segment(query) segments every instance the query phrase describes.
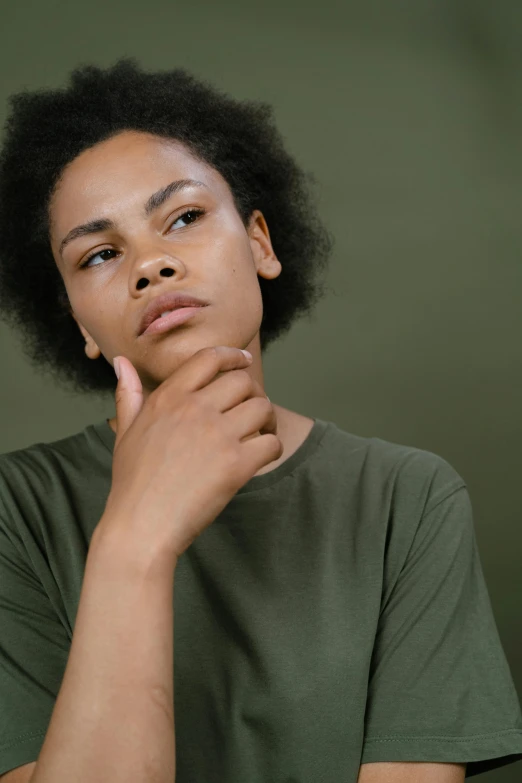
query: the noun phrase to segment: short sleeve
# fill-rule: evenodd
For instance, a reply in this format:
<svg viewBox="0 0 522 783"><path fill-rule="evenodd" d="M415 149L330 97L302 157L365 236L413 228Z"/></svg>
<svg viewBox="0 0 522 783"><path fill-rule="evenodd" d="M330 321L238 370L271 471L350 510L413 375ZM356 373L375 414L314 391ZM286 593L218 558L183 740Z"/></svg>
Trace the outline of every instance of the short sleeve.
<svg viewBox="0 0 522 783"><path fill-rule="evenodd" d="M522 719L519 700L498 633L482 568L475 535L471 502L466 486L460 486L438 502L421 519L401 571L380 614L370 668L361 763L391 761L448 762L467 764L466 778L522 759Z"/></svg>
<svg viewBox="0 0 522 783"><path fill-rule="evenodd" d="M70 647L67 631L57 617L43 587L33 571L21 542L13 532L0 519L0 775L21 765L36 761L42 747L65 670Z"/></svg>

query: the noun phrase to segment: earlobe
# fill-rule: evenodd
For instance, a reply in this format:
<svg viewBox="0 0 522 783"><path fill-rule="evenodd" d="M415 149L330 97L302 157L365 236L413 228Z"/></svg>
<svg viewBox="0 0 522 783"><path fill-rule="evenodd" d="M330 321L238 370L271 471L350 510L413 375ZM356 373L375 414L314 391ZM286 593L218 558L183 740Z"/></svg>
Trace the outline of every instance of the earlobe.
<svg viewBox="0 0 522 783"><path fill-rule="evenodd" d="M97 359L101 356L101 352L99 348L93 343L86 342L85 348L85 352L87 356L91 359Z"/></svg>
<svg viewBox="0 0 522 783"><path fill-rule="evenodd" d="M101 355L101 351L95 342L81 326L82 333L85 339L85 352L88 357L92 359L97 359Z"/></svg>

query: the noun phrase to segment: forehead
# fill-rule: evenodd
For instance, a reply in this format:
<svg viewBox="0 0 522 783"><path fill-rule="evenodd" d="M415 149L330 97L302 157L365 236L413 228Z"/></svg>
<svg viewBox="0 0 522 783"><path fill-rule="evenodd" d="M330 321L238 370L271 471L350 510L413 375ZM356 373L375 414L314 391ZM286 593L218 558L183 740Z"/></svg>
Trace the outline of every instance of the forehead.
<svg viewBox="0 0 522 783"><path fill-rule="evenodd" d="M54 192L49 208L53 234L66 232L73 224L98 217L115 215L137 207L141 209L151 193L175 179L197 179L208 185L218 199L231 199L231 192L226 181L217 170L194 156L187 147L180 142L134 131L125 131L83 151L65 168Z"/></svg>

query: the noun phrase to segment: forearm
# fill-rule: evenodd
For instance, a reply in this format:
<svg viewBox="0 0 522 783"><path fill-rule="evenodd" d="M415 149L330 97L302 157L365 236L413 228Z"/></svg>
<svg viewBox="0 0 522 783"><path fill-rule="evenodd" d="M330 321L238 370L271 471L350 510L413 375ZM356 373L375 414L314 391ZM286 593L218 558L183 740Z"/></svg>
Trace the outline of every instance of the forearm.
<svg viewBox="0 0 522 783"><path fill-rule="evenodd" d="M99 525L92 539L88 555L69 657L61 686L31 783L172 783L175 779L175 733L173 703L173 592L175 563L158 563L156 559L146 558L121 537L102 535Z"/></svg>

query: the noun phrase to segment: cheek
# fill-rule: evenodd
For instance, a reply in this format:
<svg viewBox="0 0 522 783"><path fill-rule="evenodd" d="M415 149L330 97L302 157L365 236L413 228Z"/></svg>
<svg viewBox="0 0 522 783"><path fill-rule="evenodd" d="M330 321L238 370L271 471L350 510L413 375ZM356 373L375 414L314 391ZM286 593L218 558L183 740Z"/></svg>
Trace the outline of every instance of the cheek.
<svg viewBox="0 0 522 783"><path fill-rule="evenodd" d="M99 312L95 311L95 305L90 305L84 302L74 304L73 300L71 304L74 311L74 316L70 316L85 340L90 339L94 340L99 346L111 343L113 338L117 339L117 335L122 331L121 319L115 322L114 316L109 313Z"/></svg>
<svg viewBox="0 0 522 783"><path fill-rule="evenodd" d="M257 276L254 274L249 276L241 290L240 295L240 307L244 322L260 326L261 321L263 314L263 302Z"/></svg>

